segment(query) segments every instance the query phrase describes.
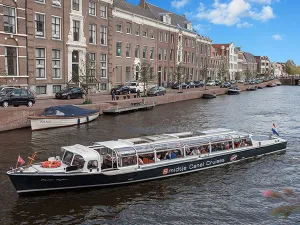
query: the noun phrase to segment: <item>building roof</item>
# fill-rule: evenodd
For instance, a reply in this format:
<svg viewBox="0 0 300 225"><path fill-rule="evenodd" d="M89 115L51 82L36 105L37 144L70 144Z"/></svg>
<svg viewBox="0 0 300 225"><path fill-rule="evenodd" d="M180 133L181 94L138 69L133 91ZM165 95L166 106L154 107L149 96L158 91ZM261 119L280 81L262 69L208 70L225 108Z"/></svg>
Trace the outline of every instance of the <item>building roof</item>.
<svg viewBox="0 0 300 225"><path fill-rule="evenodd" d="M222 46L226 47L224 49L224 53L226 56L225 51L226 53L226 48L229 47L230 44L212 44L213 47L217 53L217 55L220 55L221 57L222 53Z"/></svg>
<svg viewBox="0 0 300 225"><path fill-rule="evenodd" d="M121 9L125 11L129 12L145 17L156 20L157 19L153 13L152 13L150 9L146 8L143 8L127 2L124 0L118 0L113 2L113 6Z"/></svg>
<svg viewBox="0 0 300 225"><path fill-rule="evenodd" d="M256 59L255 59L254 55L250 54L252 53L244 52L244 56L248 64L249 63L256 63Z"/></svg>

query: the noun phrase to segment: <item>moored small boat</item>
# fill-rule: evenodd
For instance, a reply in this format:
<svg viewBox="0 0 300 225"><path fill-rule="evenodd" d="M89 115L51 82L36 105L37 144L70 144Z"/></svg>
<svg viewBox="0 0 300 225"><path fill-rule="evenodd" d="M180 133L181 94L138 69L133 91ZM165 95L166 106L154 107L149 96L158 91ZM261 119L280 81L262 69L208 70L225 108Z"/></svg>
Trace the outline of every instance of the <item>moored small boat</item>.
<svg viewBox="0 0 300 225"><path fill-rule="evenodd" d="M247 91L256 91L257 90L257 86L249 86L247 89Z"/></svg>
<svg viewBox="0 0 300 225"><path fill-rule="evenodd" d="M146 136L128 139L121 139L113 141L95 142L88 146L79 145L67 146L61 148L62 152L62 156L50 157L47 161L40 163L35 163L9 170L7 173L14 186L18 193L27 193L93 187L102 187L120 185L169 177L194 172L219 166L231 164L239 161L271 154L278 154L286 152L287 141L278 137L274 137L270 135L254 135L235 131L228 129L219 128L212 130L176 133ZM35 154L30 159L32 163Z"/></svg>
<svg viewBox="0 0 300 225"><path fill-rule="evenodd" d="M227 93L229 94L227 95L235 95L240 94L241 90L239 88L235 87L230 87L232 88L229 88Z"/></svg>
<svg viewBox="0 0 300 225"><path fill-rule="evenodd" d="M276 84L277 86L281 86L281 82L279 81L277 81Z"/></svg>
<svg viewBox="0 0 300 225"><path fill-rule="evenodd" d="M89 110L78 107L71 105L66 105L64 106L54 106L46 108L42 114L35 116L29 116L28 118L31 122L31 127L32 131L47 129L54 128L70 126L82 124L90 122L96 119L99 115L99 110Z"/></svg>
<svg viewBox="0 0 300 225"><path fill-rule="evenodd" d="M276 87L278 85L275 83L269 83L265 86L268 87Z"/></svg>
<svg viewBox="0 0 300 225"><path fill-rule="evenodd" d="M217 97L215 93L211 94L207 93L204 93L202 96L203 99L212 99Z"/></svg>
<svg viewBox="0 0 300 225"><path fill-rule="evenodd" d="M257 89L263 89L263 87L262 86L258 86Z"/></svg>

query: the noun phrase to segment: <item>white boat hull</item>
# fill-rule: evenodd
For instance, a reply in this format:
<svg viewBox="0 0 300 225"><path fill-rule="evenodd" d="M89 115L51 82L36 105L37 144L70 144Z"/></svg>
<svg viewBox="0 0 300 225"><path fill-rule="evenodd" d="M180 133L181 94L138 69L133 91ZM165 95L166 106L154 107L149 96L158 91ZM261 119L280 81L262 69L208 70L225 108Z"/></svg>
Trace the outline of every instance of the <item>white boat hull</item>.
<svg viewBox="0 0 300 225"><path fill-rule="evenodd" d="M86 116L76 117L65 117L67 118L61 117L50 118L44 117L32 117L28 118L31 120L31 127L32 131L47 129L54 128L70 126L82 124L90 122L94 120L98 117L99 117L99 113L94 113L96 114L91 114Z"/></svg>

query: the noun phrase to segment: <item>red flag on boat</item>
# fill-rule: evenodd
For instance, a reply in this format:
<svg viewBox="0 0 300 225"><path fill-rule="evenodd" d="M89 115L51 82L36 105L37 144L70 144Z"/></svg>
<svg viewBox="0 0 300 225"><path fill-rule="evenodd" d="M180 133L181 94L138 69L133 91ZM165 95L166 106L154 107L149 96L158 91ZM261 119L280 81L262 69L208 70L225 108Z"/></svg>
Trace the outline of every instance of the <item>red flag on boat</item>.
<svg viewBox="0 0 300 225"><path fill-rule="evenodd" d="M19 154L18 158L17 165L20 164L22 166L24 163L25 165L25 162L20 156Z"/></svg>

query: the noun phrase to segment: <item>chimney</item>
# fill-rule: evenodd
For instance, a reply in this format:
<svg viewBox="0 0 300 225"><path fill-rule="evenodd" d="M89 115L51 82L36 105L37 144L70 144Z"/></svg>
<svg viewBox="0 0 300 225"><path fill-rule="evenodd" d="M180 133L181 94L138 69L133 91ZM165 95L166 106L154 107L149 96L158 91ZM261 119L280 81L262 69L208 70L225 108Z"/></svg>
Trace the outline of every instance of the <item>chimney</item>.
<svg viewBox="0 0 300 225"><path fill-rule="evenodd" d="M139 6L143 8L146 8L146 0L140 0Z"/></svg>

